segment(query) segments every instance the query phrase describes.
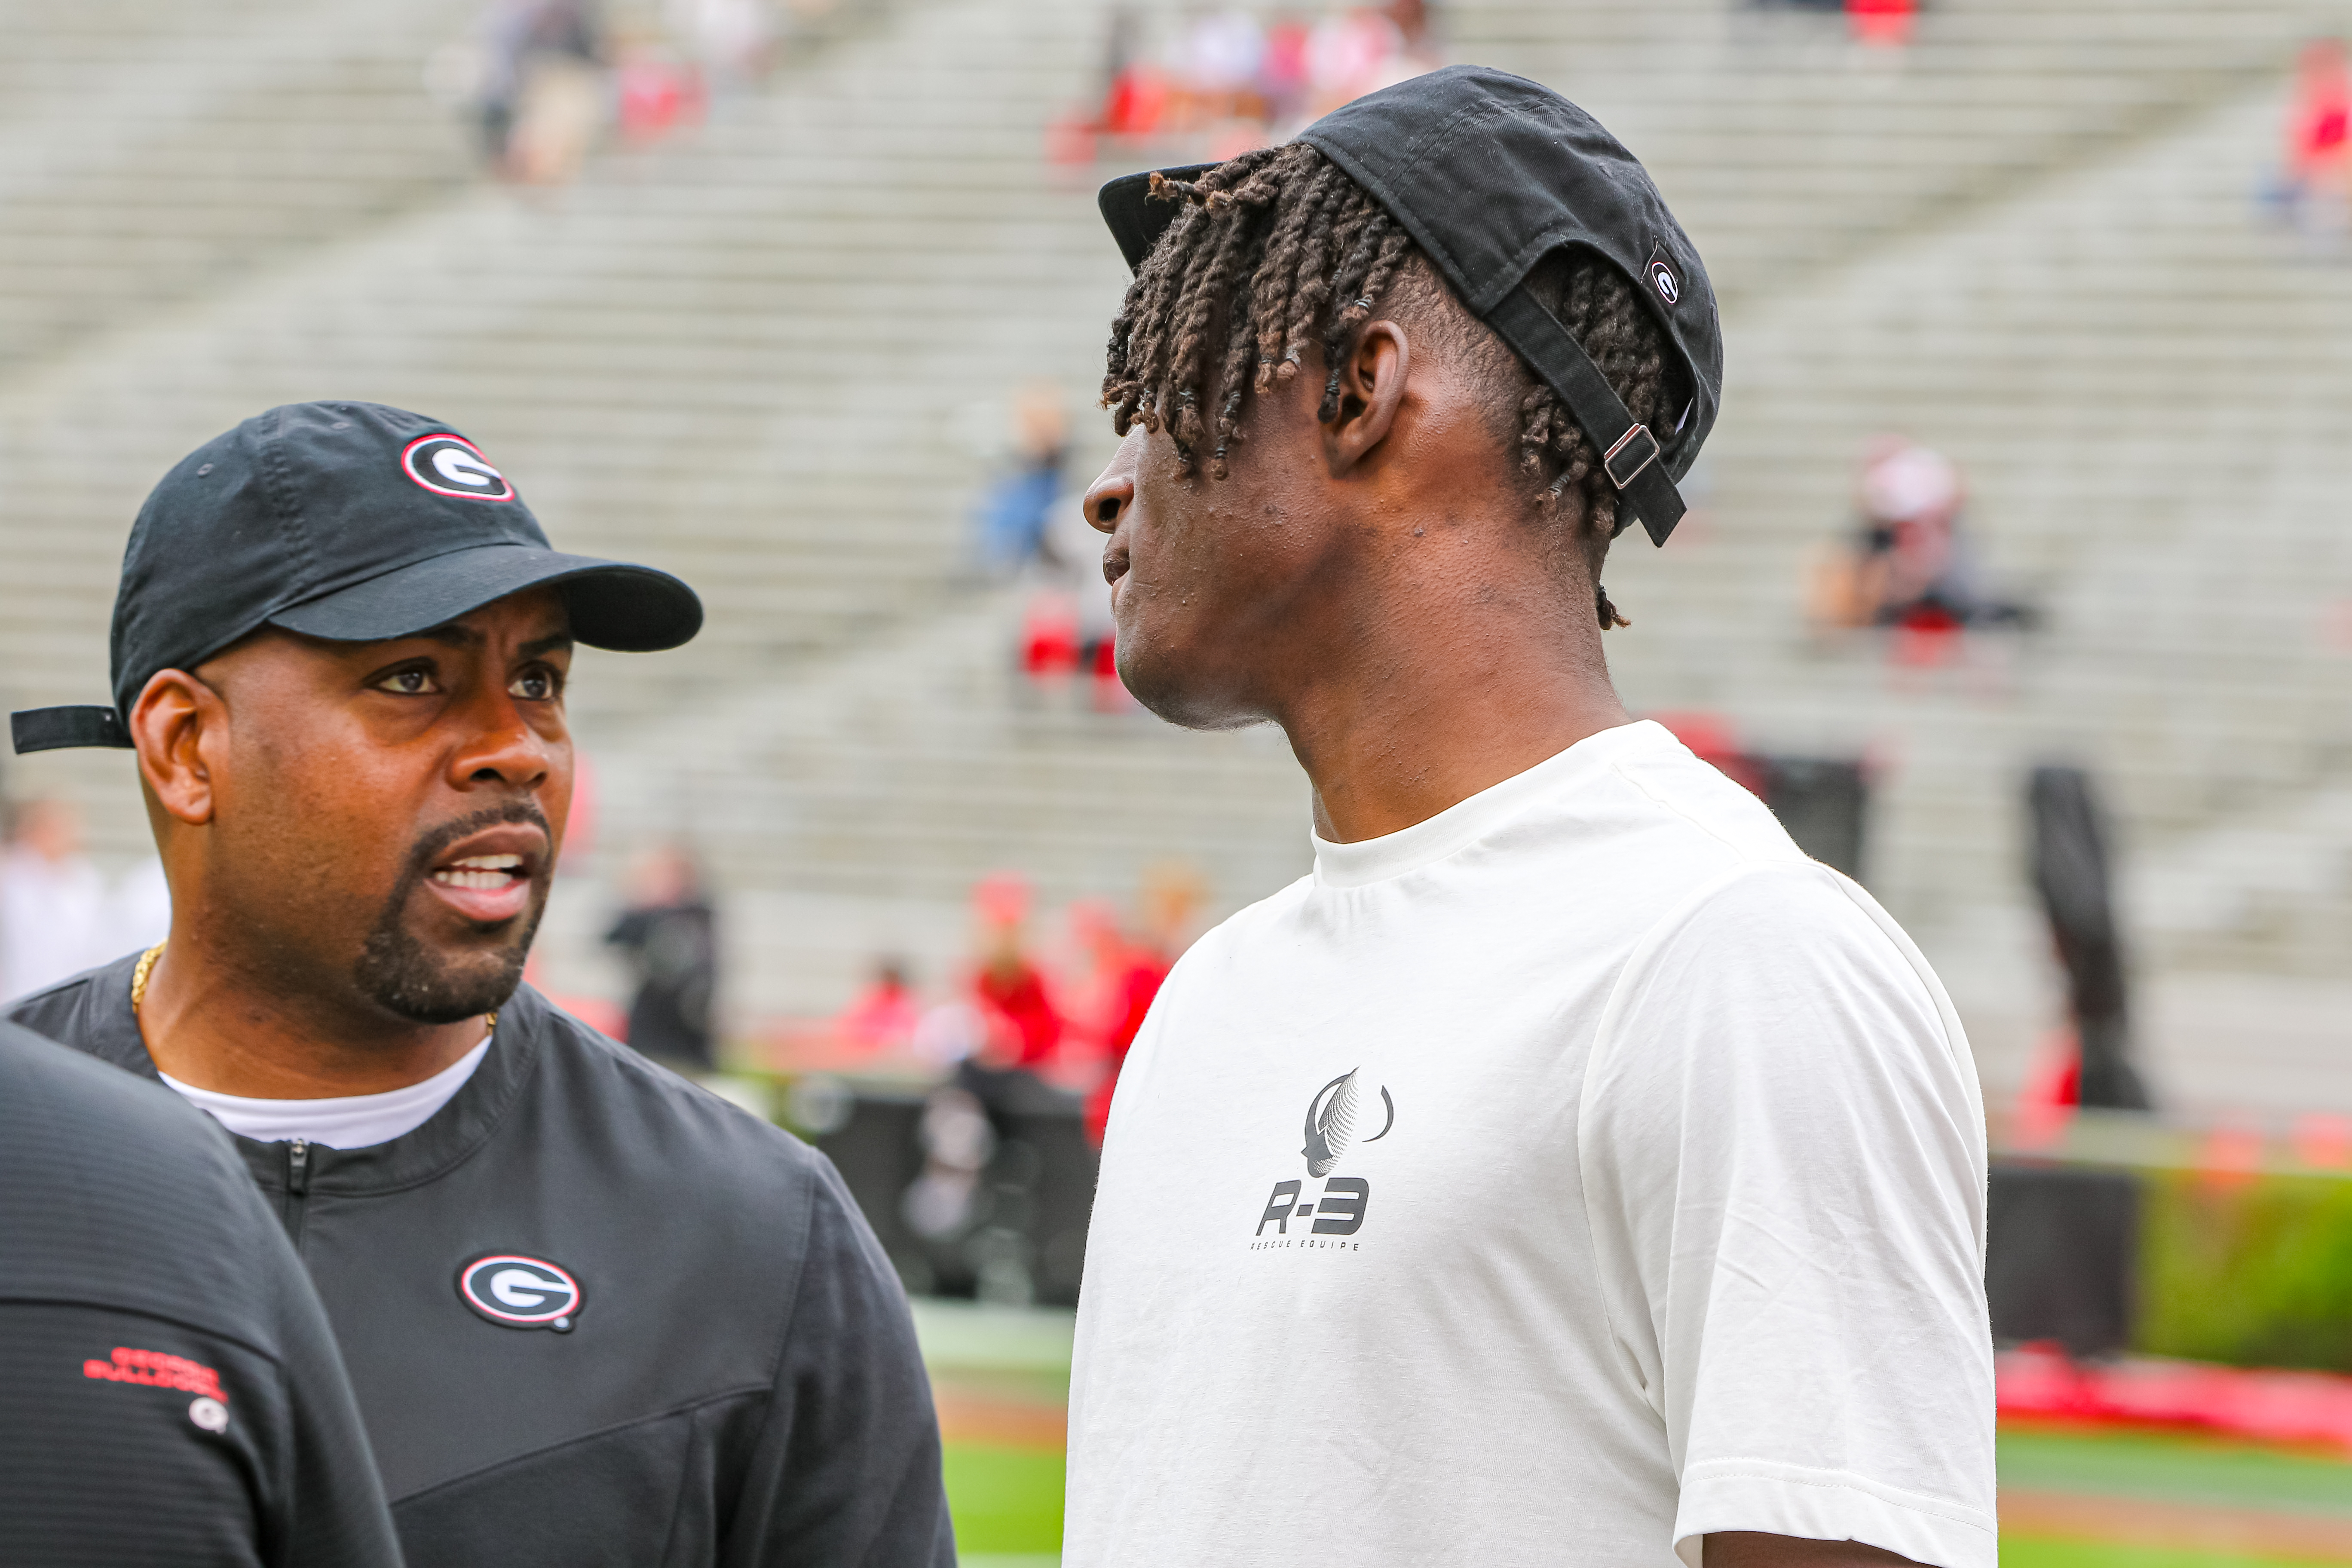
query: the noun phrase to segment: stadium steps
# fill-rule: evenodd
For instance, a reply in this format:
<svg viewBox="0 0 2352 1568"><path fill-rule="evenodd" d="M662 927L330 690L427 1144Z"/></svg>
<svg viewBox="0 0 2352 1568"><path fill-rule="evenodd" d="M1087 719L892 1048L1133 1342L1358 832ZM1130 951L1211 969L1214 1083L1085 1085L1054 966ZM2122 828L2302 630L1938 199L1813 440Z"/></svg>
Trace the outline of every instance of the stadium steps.
<svg viewBox="0 0 2352 1568"><path fill-rule="evenodd" d="M2352 561L2342 523L2352 456L2338 434L2352 410L2352 275L2264 224L2253 200L2284 109L2280 94L2265 89L2212 109L2161 137L2047 182L1956 230L1922 233L1734 320L1728 415L1709 453L1706 516L1665 552L1620 554L1611 584L1640 626L1614 647L1620 680L1637 703L1730 711L1759 742L1783 749L1870 752L1883 759L1872 880L1952 981L2000 1081L2057 1008L2056 979L2024 883L2024 774L2044 758L2089 763L2116 810L2122 864L2165 864L2177 845L2231 841L2229 825L2305 792L2341 788L2352 724L2344 707ZM1852 476L1871 436L1902 430L1950 452L1970 478L1969 523L1990 574L2045 607L2049 628L2029 638L1985 640L1977 668L1923 672L1889 668L1876 638L1816 643L1800 621L1806 562L1850 525ZM2147 931L2143 970L2253 967L2319 977L2344 973L2352 888L2323 879L2282 893L2263 861L2203 858L2196 897L2273 916L2219 932ZM2334 817L2287 814L2272 828L2272 854L2340 866L2346 841Z"/></svg>
<svg viewBox="0 0 2352 1568"><path fill-rule="evenodd" d="M1563 8L1520 0L1455 0L1443 14L1454 58L1492 60L1553 85L1591 110L1646 162L1702 251L1727 306L1796 282L1918 225L1949 225L1981 205L2137 137L2161 134L2184 114L2245 90L2276 71L2304 36L2336 23L2334 8L2306 0L2218 5L2207 0L1945 0L1923 9L1914 47L1892 52L1848 44L1843 17L1689 0L1636 6Z"/></svg>
<svg viewBox="0 0 2352 1568"><path fill-rule="evenodd" d="M0 197L10 216L0 239L0 372L64 351L88 334L235 285L243 272L447 195L471 179L466 129L425 97L422 63L434 47L463 35L477 7L466 0L434 0L392 7L340 0L222 0L161 5L106 0L67 6L13 6L9 58L0 64Z"/></svg>
<svg viewBox="0 0 2352 1568"><path fill-rule="evenodd" d="M480 188L318 248L178 312L163 311L0 380L0 446L13 485L1 531L12 568L0 586L0 675L14 703L89 698L102 678L105 609L123 529L152 477L203 436L271 401L358 392L455 418L507 466L563 543L658 560L698 580L713 606L712 634L680 661L616 661L608 689L617 710L658 714L686 697L788 678L793 661L933 603L953 569L978 464L958 436L1016 383L1095 353L1118 277L1077 196L1050 190L1035 153L1061 84L1082 76L1083 28L1069 25L1064 58L1019 19L963 6L926 29L923 47L856 37L771 95L722 100L711 124L659 150L604 159L583 184L534 204ZM58 758L29 766L89 788L112 770ZM107 826L124 842L137 831L119 783ZM996 87L995 97L950 90L973 69ZM1072 312L1062 302L1091 288L1106 302Z"/></svg>
<svg viewBox="0 0 2352 1568"><path fill-rule="evenodd" d="M89 700L102 685L104 613L125 523L153 476L194 441L271 401L358 393L453 417L514 472L562 544L668 564L698 582L714 609L707 637L679 655L583 660L578 722L607 780L606 847L656 829L691 830L758 917L740 989L761 1006L826 1007L889 927L936 963L961 940L960 889L997 865L1030 868L1049 897L1118 890L1156 854L1201 858L1228 907L1298 868L1303 790L1276 736L1177 736L1141 718L1023 710L1009 677L1010 605L950 585L995 404L1017 382L1053 379L1082 412L1121 276L1091 212L1090 180L1043 165L1045 126L1090 89L1104 12L1089 3L918 5L659 149L602 158L580 184L534 204L465 184L320 237L296 237L185 298L163 291L1 374L0 682L11 702ZM2277 106L2244 84L2281 67L2309 10L2082 4L1947 5L1898 71L1756 17L1701 6L1455 8L1453 49L1556 79L1627 135L1692 222L1730 300L1734 408L1702 477L1706 511L1654 562L1627 550L1610 580L1640 625L1612 645L1637 706L1722 709L1781 749L1870 750L1887 762L1873 881L1954 966L2014 994L2032 929L2017 909L2017 770L2043 748L2082 751L2112 780L2133 833L2194 834L2236 796L2323 767L2310 725L2341 672L2288 634L2328 594L2330 447L2343 425L2339 274L2263 250L2246 197L2270 162ZM1989 563L2053 605L2053 629L1999 667L1896 679L1870 647L1815 645L1796 618L1803 559L1842 527L1861 443L1891 424L1949 449L1969 468ZM69 787L107 803L106 843L122 848L142 834L121 758L50 756L19 765L19 787ZM299 142L319 103L263 94L237 101ZM1071 474L1082 481L1107 442L1084 416ZM2227 452L2184 482L2179 455L2211 443ZM2265 489L2272 458L2305 485ZM2243 342L2294 345L2248 367Z"/></svg>

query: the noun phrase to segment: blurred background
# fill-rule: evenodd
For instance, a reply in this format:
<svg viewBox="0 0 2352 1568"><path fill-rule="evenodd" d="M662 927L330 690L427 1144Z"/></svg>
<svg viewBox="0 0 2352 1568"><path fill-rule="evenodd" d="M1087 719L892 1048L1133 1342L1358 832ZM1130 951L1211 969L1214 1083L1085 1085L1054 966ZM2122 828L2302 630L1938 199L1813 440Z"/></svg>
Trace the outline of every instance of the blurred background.
<svg viewBox="0 0 2352 1568"><path fill-rule="evenodd" d="M697 643L660 658L582 653L572 695L585 784L531 977L577 1012L832 1152L918 1299L969 1556L1049 1563L1059 1544L1061 1404L1098 1123L1111 1074L1168 964L1205 926L1307 869L1306 789L1278 732L1178 733L1137 709L1112 671L1097 544L1071 504L1112 445L1093 394L1124 273L1092 205L1101 178L1276 141L1348 98L1447 60L1493 64L1542 79L1591 109L1648 163L1704 253L1725 305L1726 409L1670 547L1622 546L1609 582L1635 626L1609 639L1624 696L1769 802L1811 853L1859 877L1908 927L1951 987L1979 1054L1997 1149L1990 1282L2002 1357L2004 1560L2137 1568L2352 1560L2352 219L2343 5L2317 0L1453 0L1145 7L1088 0L95 0L9 5L0 127L0 700L11 708L100 699L119 552L144 491L188 447L278 402L363 397L451 420L514 477L560 547L651 562L694 582L711 613ZM169 914L127 758L62 752L1 763L0 994L13 995L157 939Z"/></svg>

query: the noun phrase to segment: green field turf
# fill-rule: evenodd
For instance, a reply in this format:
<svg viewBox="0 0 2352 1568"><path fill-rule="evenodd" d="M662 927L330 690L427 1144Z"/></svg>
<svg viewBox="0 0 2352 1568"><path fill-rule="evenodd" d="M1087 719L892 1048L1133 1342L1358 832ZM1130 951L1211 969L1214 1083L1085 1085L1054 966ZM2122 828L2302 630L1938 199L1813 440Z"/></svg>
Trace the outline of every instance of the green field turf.
<svg viewBox="0 0 2352 1568"><path fill-rule="evenodd" d="M1998 1460L2001 1484L2053 1491L2157 1499L2172 1502L2221 1507L2352 1514L2352 1462L2332 1455L2187 1434L2010 1423L2000 1433Z"/></svg>
<svg viewBox="0 0 2352 1568"><path fill-rule="evenodd" d="M1064 1460L1061 1451L1034 1447L950 1443L944 1449L945 1481L954 1519L960 1552L969 1554L1039 1554L1057 1552L1061 1544Z"/></svg>
<svg viewBox="0 0 2352 1568"><path fill-rule="evenodd" d="M2303 1514L2352 1514L2352 1462L2333 1455L2179 1434L2011 1421L1999 1434L1999 1466L2002 1485L2043 1491ZM1063 1456L1057 1449L961 1440L945 1447L946 1480L961 1552L972 1568L1051 1568L1062 1541ZM1001 1397L1023 1397L1056 1405L1066 1393L1069 1316L926 1302L918 1305L918 1321L934 1372ZM2005 1532L2000 1552L2002 1568L2316 1568L2317 1560L2179 1550Z"/></svg>
<svg viewBox="0 0 2352 1568"><path fill-rule="evenodd" d="M2002 1486L2048 1491L2287 1513L2352 1514L2352 1464L2332 1455L2185 1434L2010 1422L1999 1435L1998 1461ZM2001 1568L2313 1568L2316 1560L2057 1539L2004 1531L2000 1550Z"/></svg>
<svg viewBox="0 0 2352 1568"><path fill-rule="evenodd" d="M2210 1553L2003 1534L2000 1553L2001 1568L2315 1568L2314 1560Z"/></svg>

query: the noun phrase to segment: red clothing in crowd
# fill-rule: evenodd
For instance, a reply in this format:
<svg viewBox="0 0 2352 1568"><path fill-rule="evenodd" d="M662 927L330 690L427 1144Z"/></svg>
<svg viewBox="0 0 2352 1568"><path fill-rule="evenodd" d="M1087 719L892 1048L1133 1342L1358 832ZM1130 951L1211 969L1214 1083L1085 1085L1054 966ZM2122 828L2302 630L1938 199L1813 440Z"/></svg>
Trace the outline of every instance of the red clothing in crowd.
<svg viewBox="0 0 2352 1568"><path fill-rule="evenodd" d="M872 1050L898 1046L911 1039L921 1016L921 1007L902 982L887 979L873 983L847 1006L836 1020L835 1027L841 1035L862 1049Z"/></svg>
<svg viewBox="0 0 2352 1568"><path fill-rule="evenodd" d="M1039 972L1024 959L1008 965L982 968L975 981L975 990L981 1000L1011 1028L1016 1046L1016 1058L1010 1065L1033 1068L1049 1058L1061 1039L1065 1023L1054 1005Z"/></svg>
<svg viewBox="0 0 2352 1568"><path fill-rule="evenodd" d="M1108 1036L1108 1068L1097 1089L1089 1096L1084 1111L1087 1134L1098 1148L1102 1142L1110 1104L1120 1070L1160 987L1171 969L1171 962L1155 952L1139 949L1133 952L1117 981L1112 995Z"/></svg>

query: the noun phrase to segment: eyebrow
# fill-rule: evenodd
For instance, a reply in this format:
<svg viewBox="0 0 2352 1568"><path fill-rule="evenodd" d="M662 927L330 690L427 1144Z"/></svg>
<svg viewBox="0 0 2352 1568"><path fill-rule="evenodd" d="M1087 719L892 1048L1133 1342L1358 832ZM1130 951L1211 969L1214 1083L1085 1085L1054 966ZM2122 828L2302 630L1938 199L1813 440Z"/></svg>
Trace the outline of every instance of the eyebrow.
<svg viewBox="0 0 2352 1568"><path fill-rule="evenodd" d="M414 634L417 637L452 647L472 647L480 646L487 640L483 633L456 623L448 623ZM524 644L518 650L520 657L530 658L573 646L574 640L569 631L562 631Z"/></svg>

